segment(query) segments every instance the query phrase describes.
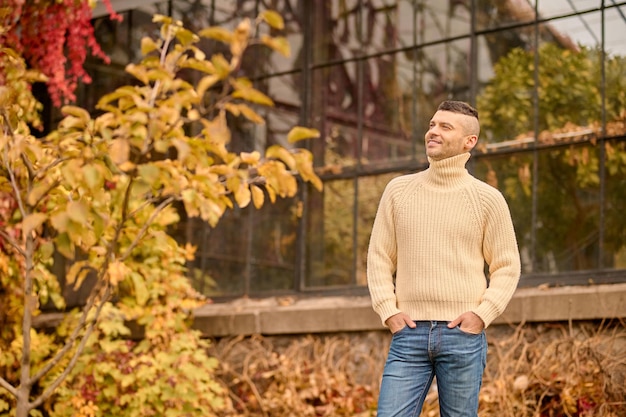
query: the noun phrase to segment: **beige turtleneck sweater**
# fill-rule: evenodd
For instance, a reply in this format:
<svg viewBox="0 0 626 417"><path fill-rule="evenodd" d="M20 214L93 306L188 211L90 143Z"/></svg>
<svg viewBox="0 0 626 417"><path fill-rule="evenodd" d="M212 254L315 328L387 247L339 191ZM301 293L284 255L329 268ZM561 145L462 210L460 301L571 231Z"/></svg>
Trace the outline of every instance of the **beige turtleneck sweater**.
<svg viewBox="0 0 626 417"><path fill-rule="evenodd" d="M498 190L470 175L464 167L471 154L466 153L438 161L429 159L430 167L419 173L401 176L390 181L382 196L371 235L367 263L368 285L374 309L384 323L389 317L400 312L406 313L414 320L433 320L452 321L464 312L471 311L477 314L487 326L504 311L516 288L520 275L520 258L509 209L503 196ZM485 261L489 267L489 282L485 275Z"/></svg>

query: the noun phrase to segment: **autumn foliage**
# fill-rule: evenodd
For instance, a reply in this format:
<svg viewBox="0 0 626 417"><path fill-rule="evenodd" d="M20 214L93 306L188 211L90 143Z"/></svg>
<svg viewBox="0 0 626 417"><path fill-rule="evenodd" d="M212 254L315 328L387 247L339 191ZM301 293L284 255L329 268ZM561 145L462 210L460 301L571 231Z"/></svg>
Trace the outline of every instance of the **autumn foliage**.
<svg viewBox="0 0 626 417"><path fill-rule="evenodd" d="M77 106L64 106L58 127L43 138L34 138L29 127L37 123L37 104L28 87L42 76L29 68L19 54L6 47L0 57L5 79L14 81L0 87L0 232L1 310L0 345L0 416L39 415L85 417L97 416L216 415L225 405L226 390L214 380L216 361L207 355L208 343L189 327L193 309L206 301L192 289L184 267L194 257L195 247L179 244L170 234L182 211L215 226L227 209L252 205L257 209L282 197L294 197L302 180L319 189L322 185L313 168L312 154L304 148L272 146L265 150L231 153L229 119L262 126L265 121L256 109L273 106L273 101L241 74L239 64L249 44L262 44L280 53L290 53L283 37L255 36L257 26L266 24L280 31L283 18L266 10L254 21L245 18L233 31L209 27L196 34L166 16L155 16L154 20L161 25L161 38L142 40L143 61L127 66L127 72L136 78L133 85L121 87L99 99L97 117ZM67 308L59 283L60 276L68 287L87 291L83 306L73 309ZM230 54L209 55L196 46L203 39L227 44ZM295 126L287 135L288 143L320 136L316 130ZM48 323L40 319L45 308L63 312L56 322ZM193 71L200 81L194 84L180 77Z"/></svg>
<svg viewBox="0 0 626 417"><path fill-rule="evenodd" d="M479 400L479 415L485 417L623 417L626 411L626 323L622 320L598 322L531 324L521 324L517 326L497 326L488 330L489 356ZM327 416L374 417L383 367L390 340L388 332L286 337L236 337L223 339L211 345L210 352L219 362L215 378L228 387L232 403L224 412L223 416L270 416L279 417L302 416L316 417ZM436 382L427 395L421 417L439 417Z"/></svg>
<svg viewBox="0 0 626 417"><path fill-rule="evenodd" d="M96 41L91 23L92 15L92 2L85 0L45 0L41 1L23 0L6 0L0 8L0 25L3 29L0 33L0 44L13 49L24 56L29 66L47 76L47 86L53 105L58 106L75 100L75 92L78 82L90 83L91 79L83 65L89 53L107 63L109 59L104 53ZM114 13L109 0L102 1L109 10L113 19L122 19ZM0 71L0 86L5 82Z"/></svg>

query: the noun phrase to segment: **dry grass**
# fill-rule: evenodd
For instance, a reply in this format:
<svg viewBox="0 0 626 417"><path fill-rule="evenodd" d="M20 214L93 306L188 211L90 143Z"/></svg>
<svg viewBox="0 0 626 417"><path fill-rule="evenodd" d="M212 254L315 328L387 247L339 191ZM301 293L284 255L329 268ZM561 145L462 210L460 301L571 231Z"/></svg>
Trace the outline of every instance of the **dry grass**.
<svg viewBox="0 0 626 417"><path fill-rule="evenodd" d="M626 417L626 324L623 320L610 323L587 323L574 326L563 324L513 327L489 334L489 357L480 398L480 417ZM214 344L210 353L220 361L221 367L217 377L229 391L231 410L223 416L301 417L314 416L375 416L378 386L389 341L387 333L373 332L364 334L295 337L291 338L261 337L223 339ZM436 390L432 390L427 397L422 416L439 417Z"/></svg>
<svg viewBox="0 0 626 417"><path fill-rule="evenodd" d="M611 323L588 324L575 327L562 324L535 326L518 326L509 337L499 339L490 345L489 363L485 375L480 404L481 416L516 417L542 417L581 416L626 417L626 327L623 320Z"/></svg>

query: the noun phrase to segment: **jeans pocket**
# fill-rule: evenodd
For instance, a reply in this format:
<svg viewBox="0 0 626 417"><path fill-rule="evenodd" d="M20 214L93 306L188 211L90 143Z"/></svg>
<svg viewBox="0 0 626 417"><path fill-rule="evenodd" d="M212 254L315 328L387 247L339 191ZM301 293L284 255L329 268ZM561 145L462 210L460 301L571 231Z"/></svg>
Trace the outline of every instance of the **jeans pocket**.
<svg viewBox="0 0 626 417"><path fill-rule="evenodd" d="M481 335L483 331L478 332L480 333L475 333L463 330L464 329L461 329L460 325L458 325L454 328L456 329L460 332L465 335L472 336L477 336Z"/></svg>
<svg viewBox="0 0 626 417"><path fill-rule="evenodd" d="M408 328L408 325L405 324L404 327L403 327L395 332L392 332L392 336L395 336L399 334Z"/></svg>

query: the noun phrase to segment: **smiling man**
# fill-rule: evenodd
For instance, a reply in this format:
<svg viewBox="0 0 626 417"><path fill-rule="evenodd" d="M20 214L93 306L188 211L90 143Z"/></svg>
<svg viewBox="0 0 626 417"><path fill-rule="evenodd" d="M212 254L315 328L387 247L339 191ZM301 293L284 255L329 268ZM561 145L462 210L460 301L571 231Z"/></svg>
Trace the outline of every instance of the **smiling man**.
<svg viewBox="0 0 626 417"><path fill-rule="evenodd" d="M419 415L432 382L436 376L441 417L477 417L478 396L486 363L487 347L485 328L504 311L517 286L521 270L519 253L508 205L499 191L469 174L465 166L478 139L480 129L477 111L466 103L458 101L444 101L433 116L425 136L426 153L430 164L426 171L394 178L387 186L381 199L370 239L367 268L368 282L373 308L393 335L382 378L377 417L413 417ZM484 274L488 264L488 277Z"/></svg>

